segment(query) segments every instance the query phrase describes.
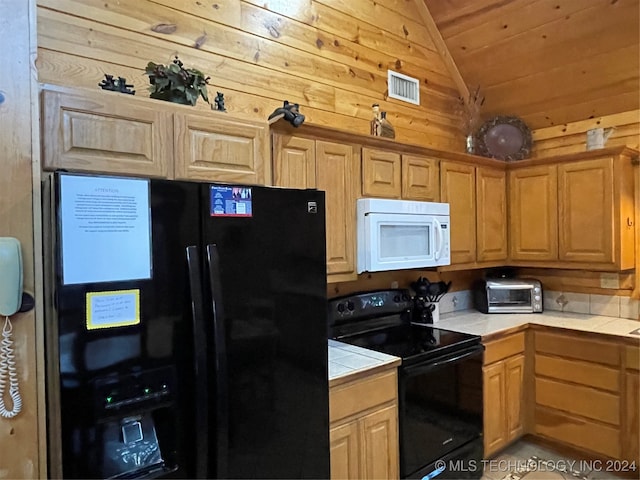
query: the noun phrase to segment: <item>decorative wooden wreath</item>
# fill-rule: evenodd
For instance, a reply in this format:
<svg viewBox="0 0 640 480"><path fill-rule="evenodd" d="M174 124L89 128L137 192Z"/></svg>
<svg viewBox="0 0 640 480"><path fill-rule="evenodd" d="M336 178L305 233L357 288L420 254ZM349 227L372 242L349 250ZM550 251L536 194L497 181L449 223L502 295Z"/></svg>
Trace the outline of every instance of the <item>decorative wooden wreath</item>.
<svg viewBox="0 0 640 480"><path fill-rule="evenodd" d="M475 135L476 139L476 149L475 153L482 156L508 161L521 160L529 157L532 144L531 132L525 123L517 117L511 116L496 116L483 124L479 129Z"/></svg>

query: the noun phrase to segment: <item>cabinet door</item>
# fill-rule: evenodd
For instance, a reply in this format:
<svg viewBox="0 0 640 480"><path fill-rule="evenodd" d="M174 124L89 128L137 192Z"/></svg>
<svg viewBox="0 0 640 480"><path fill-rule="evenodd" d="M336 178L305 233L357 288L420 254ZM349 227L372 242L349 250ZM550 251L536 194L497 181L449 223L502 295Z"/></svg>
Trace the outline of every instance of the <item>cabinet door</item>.
<svg viewBox="0 0 640 480"><path fill-rule="evenodd" d="M398 453L398 415L396 406L392 405L365 416L360 422L363 430L362 451L362 479L394 479L399 478Z"/></svg>
<svg viewBox="0 0 640 480"><path fill-rule="evenodd" d="M327 270L329 282L338 281L353 280L357 278L355 263L356 233L356 208L355 201L359 185L358 177L359 173L359 158L354 152L352 146L316 140L317 188L326 192L326 218Z"/></svg>
<svg viewBox="0 0 640 480"><path fill-rule="evenodd" d="M613 241L613 157L582 161L558 165L559 199L559 260L581 262L601 262L610 263L614 262Z"/></svg>
<svg viewBox="0 0 640 480"><path fill-rule="evenodd" d="M632 372L626 371L625 376L626 404L625 420L623 423L623 437L622 442L623 458L631 462L635 460L636 466L640 467L639 439L640 431L640 403L639 399L640 391L640 375L636 372Z"/></svg>
<svg viewBox="0 0 640 480"><path fill-rule="evenodd" d="M450 216L451 238L450 242L451 254L451 264L470 263L475 261L476 257L476 205L475 182L475 166L446 162L441 162L441 201L450 204Z"/></svg>
<svg viewBox="0 0 640 480"><path fill-rule="evenodd" d="M82 171L140 175L155 177L167 177L170 173L168 168L173 150L172 115L171 110L163 110L162 106L153 106L142 100L130 96L102 91L98 94L84 93L80 96L45 90L43 94L43 127L45 131L43 149L43 165L45 169L63 168Z"/></svg>
<svg viewBox="0 0 640 480"><path fill-rule="evenodd" d="M483 397L484 413L483 417L484 425L484 453L485 459L506 444L507 440L507 429L505 412L506 408L505 401L506 396L505 387L505 371L503 362L497 363L483 367Z"/></svg>
<svg viewBox="0 0 640 480"><path fill-rule="evenodd" d="M440 198L439 185L439 168L437 160L419 156L406 155L402 155L401 163L402 179L402 198L412 200L437 202Z"/></svg>
<svg viewBox="0 0 640 480"><path fill-rule="evenodd" d="M357 479L361 478L360 471L360 452L359 443L360 432L357 420L344 425L338 426L330 429L330 451L331 479Z"/></svg>
<svg viewBox="0 0 640 480"><path fill-rule="evenodd" d="M400 155L392 152L367 148L362 148L362 179L363 195L367 197L400 198L401 194L401 162Z"/></svg>
<svg viewBox="0 0 640 480"><path fill-rule="evenodd" d="M509 222L510 256L512 260L557 260L558 254L557 215L557 171L555 165L522 168L510 171L509 178Z"/></svg>
<svg viewBox="0 0 640 480"><path fill-rule="evenodd" d="M273 163L273 181L276 186L304 189L316 187L316 170L315 141L311 139L297 137L286 135L274 134Z"/></svg>
<svg viewBox="0 0 640 480"><path fill-rule="evenodd" d="M476 170L476 181L477 215L476 221L477 241L477 262L488 261L505 260L507 256L507 213L506 190L506 171L479 167Z"/></svg>
<svg viewBox="0 0 640 480"><path fill-rule="evenodd" d="M505 360L506 408L507 406L506 415L507 441L511 441L523 435L524 429L524 423L523 416L524 412L523 407L524 400L523 396L524 386L524 369L525 359L524 355L518 355Z"/></svg>
<svg viewBox="0 0 640 480"><path fill-rule="evenodd" d="M215 181L254 184L270 184L269 151L268 125L264 123L244 121L224 117L223 115L203 115L195 114L175 114L174 119L175 145L174 163L175 179Z"/></svg>

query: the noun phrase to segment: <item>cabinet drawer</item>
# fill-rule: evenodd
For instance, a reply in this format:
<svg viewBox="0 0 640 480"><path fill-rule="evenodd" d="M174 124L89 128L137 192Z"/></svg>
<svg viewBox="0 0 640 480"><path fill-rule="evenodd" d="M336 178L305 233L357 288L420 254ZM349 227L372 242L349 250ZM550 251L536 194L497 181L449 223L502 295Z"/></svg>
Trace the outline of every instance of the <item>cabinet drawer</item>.
<svg viewBox="0 0 640 480"><path fill-rule="evenodd" d="M485 345L486 348L484 354L484 364L487 365L519 353L523 353L525 346L525 331L500 339L490 342Z"/></svg>
<svg viewBox="0 0 640 480"><path fill-rule="evenodd" d="M350 383L331 388L329 396L330 414L330 421L333 422L384 403L397 399L397 381L396 370L384 373Z"/></svg>
<svg viewBox="0 0 640 480"><path fill-rule="evenodd" d="M539 353L543 353L610 365L615 366L620 366L620 350L617 344L593 339L582 338L571 335L567 335L545 332L535 332L535 350Z"/></svg>
<svg viewBox="0 0 640 480"><path fill-rule="evenodd" d="M640 348L632 346L625 346L625 364L627 369L640 370Z"/></svg>
<svg viewBox="0 0 640 480"><path fill-rule="evenodd" d="M620 432L617 428L594 423L542 408L537 406L535 413L536 422L535 433L541 435L614 458L620 458Z"/></svg>
<svg viewBox="0 0 640 480"><path fill-rule="evenodd" d="M608 423L614 425L620 425L620 398L616 395L577 385L563 383L543 378L536 378L536 404L545 406Z"/></svg>
<svg viewBox="0 0 640 480"><path fill-rule="evenodd" d="M535 375L542 376L568 381L615 392L620 392L620 370L611 368L602 365L548 356L540 354L535 354Z"/></svg>

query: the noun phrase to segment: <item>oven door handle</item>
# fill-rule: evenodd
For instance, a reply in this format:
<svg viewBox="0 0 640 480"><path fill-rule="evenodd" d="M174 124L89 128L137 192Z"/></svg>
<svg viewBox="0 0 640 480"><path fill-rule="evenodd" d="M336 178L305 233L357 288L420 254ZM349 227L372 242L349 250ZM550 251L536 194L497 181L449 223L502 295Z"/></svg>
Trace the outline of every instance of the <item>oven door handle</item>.
<svg viewBox="0 0 640 480"><path fill-rule="evenodd" d="M468 350L466 350L462 353L458 353L438 359L432 363L428 362L420 365L410 366L400 370L404 376L411 376L422 373L453 363L457 362L482 353L484 351L484 347L482 344L475 346Z"/></svg>

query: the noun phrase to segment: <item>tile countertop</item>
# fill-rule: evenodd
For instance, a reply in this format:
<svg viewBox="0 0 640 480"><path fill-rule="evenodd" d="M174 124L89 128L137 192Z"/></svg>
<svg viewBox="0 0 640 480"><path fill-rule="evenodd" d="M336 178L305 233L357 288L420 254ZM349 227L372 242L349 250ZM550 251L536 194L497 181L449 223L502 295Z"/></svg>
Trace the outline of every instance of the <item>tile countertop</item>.
<svg viewBox="0 0 640 480"><path fill-rule="evenodd" d="M357 374L365 371L370 374L377 370L398 366L401 362L400 358L351 345L346 344L333 340L328 340L328 347L329 373L329 385L333 386L344 382L350 380Z"/></svg>
<svg viewBox="0 0 640 480"><path fill-rule="evenodd" d="M523 329L530 324L548 326L636 339L640 340L640 333L631 333L635 331L640 332L640 321L596 315L550 311L539 314L484 314L474 310L464 310L440 315L440 321L434 323L434 327L482 336L483 341L508 331ZM366 376L379 370L398 366L401 362L400 358L332 340L328 340L329 385L334 386L349 381L366 372Z"/></svg>
<svg viewBox="0 0 640 480"><path fill-rule="evenodd" d="M640 339L640 333L630 333L640 329L640 322L635 320L596 315L550 311L539 314L484 314L474 310L466 310L441 315L440 321L434 324L435 327L471 334L479 335L485 339L496 334L502 333L508 330L516 330L529 324L563 328L574 330L631 338Z"/></svg>

